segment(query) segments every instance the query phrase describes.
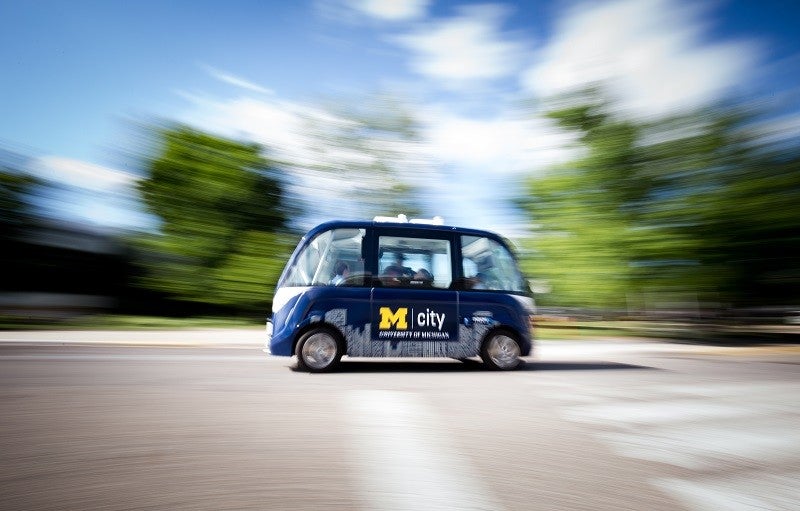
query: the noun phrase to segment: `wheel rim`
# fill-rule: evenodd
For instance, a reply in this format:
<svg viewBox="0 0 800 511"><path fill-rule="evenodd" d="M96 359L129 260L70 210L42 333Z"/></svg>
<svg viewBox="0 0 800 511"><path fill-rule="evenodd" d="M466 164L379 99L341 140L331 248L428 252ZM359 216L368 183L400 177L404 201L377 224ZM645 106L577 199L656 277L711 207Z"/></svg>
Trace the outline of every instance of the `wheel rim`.
<svg viewBox="0 0 800 511"><path fill-rule="evenodd" d="M506 335L495 335L490 341L487 351L489 357L496 366L502 369L515 367L519 363L520 349L518 343L512 338Z"/></svg>
<svg viewBox="0 0 800 511"><path fill-rule="evenodd" d="M337 345L335 340L331 335L324 333L316 333L309 337L303 345L302 352L302 356L306 365L315 369L323 369L333 362L337 354Z"/></svg>

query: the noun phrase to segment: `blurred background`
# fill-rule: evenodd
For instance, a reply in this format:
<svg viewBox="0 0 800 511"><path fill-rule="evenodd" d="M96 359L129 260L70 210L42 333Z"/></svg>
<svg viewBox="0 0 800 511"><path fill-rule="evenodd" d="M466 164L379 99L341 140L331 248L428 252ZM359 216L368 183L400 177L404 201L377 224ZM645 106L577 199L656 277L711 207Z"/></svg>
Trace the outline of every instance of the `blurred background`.
<svg viewBox="0 0 800 511"><path fill-rule="evenodd" d="M0 6L0 231L1 242L0 327L146 326L261 322L269 309L275 282L300 235L311 226L330 219L368 219L376 215L443 216L448 224L495 230L511 240L533 287L547 335L589 335L593 332L750 340L794 337L800 317L800 42L796 29L800 6L796 1L615 0L590 2L310 0L302 2L59 2L9 2Z"/></svg>

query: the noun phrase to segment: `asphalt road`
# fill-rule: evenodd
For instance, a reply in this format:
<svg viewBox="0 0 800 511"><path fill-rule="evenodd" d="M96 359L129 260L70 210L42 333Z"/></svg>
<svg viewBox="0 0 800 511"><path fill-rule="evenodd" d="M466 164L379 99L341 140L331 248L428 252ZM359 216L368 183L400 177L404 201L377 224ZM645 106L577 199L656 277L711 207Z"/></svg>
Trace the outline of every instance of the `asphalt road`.
<svg viewBox="0 0 800 511"><path fill-rule="evenodd" d="M293 371L293 360L267 356L258 349L259 333L218 332L145 334L63 333L0 333L0 509L140 510L144 509L407 510L450 509L521 510L798 510L800 499L800 347L721 348L632 342L543 342L521 370L509 373L486 372L479 364L444 360L419 361L349 360L338 373L314 375Z"/></svg>

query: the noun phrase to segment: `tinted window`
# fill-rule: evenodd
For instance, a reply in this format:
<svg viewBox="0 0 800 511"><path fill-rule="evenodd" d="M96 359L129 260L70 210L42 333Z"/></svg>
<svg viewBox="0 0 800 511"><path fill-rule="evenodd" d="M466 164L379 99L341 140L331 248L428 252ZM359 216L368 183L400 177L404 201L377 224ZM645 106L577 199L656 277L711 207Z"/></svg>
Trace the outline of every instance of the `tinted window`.
<svg viewBox="0 0 800 511"><path fill-rule="evenodd" d="M381 283L385 286L389 286L448 289L452 281L451 254L450 240L412 237L379 236L379 272Z"/></svg>
<svg viewBox="0 0 800 511"><path fill-rule="evenodd" d="M364 262L362 258L362 245L365 234L365 229L336 229L322 233L317 236L303 248L288 271L283 286L340 285L362 285L364 281Z"/></svg>
<svg viewBox="0 0 800 511"><path fill-rule="evenodd" d="M496 290L514 292L526 292L527 290L524 280L519 272L515 261L511 253L501 244L490 238L470 236L462 236L463 273L466 278L466 289L485 290Z"/></svg>

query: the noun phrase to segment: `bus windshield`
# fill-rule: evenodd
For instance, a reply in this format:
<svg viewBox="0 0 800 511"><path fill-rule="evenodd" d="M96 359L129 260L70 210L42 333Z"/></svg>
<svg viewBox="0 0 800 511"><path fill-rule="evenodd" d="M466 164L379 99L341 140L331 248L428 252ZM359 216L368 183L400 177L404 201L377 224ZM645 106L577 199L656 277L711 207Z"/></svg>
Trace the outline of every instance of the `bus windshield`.
<svg viewBox="0 0 800 511"><path fill-rule="evenodd" d="M295 258L292 265L288 268L284 279L281 285L288 287L298 287L328 285L334 284L350 275L363 275L364 269L364 262L362 258L362 245L365 234L365 229L335 229L321 233L305 246L303 250Z"/></svg>
<svg viewBox="0 0 800 511"><path fill-rule="evenodd" d="M463 270L468 289L481 290L493 290L520 293L527 293L527 285L519 271L512 255L503 245L490 238L471 236L461 236L463 263Z"/></svg>

